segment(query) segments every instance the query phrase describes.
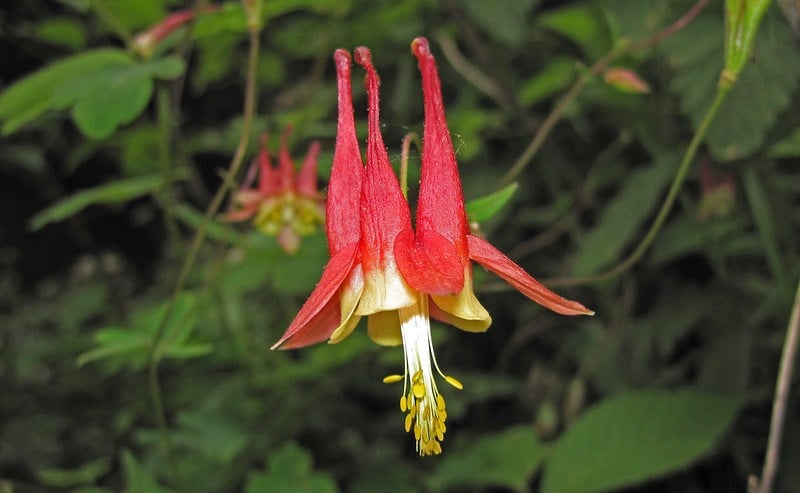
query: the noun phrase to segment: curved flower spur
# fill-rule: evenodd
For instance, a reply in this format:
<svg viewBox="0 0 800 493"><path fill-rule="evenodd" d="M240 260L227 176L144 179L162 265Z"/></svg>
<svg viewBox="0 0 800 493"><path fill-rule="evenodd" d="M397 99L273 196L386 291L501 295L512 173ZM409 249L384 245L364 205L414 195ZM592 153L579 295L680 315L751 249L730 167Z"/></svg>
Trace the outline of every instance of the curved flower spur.
<svg viewBox="0 0 800 493"><path fill-rule="evenodd" d="M368 317L368 334L378 345L404 345L405 363L404 375L389 375L383 382L405 382L400 404L407 432L413 431L420 456L441 453L447 415L445 401L438 390L434 370L453 387L462 388L460 381L441 372L435 358L430 330L430 317L470 332L483 332L491 325L491 317L473 293L471 261L475 261L507 281L527 297L549 309L564 315L593 315L592 311L547 289L489 243L469 233L461 185L445 115L437 67L426 38L416 38L410 46L418 61L423 83L424 119L421 177L415 225L411 223L409 207L391 167L379 126L379 80L366 47L355 49L355 61L365 69L369 112L366 164L363 168L355 128L350 90L350 55L340 48L334 55L337 71L339 114L335 153L326 208L326 226L331 257L319 283L279 341L272 348L298 348L327 339L334 344L351 334L362 315Z"/></svg>

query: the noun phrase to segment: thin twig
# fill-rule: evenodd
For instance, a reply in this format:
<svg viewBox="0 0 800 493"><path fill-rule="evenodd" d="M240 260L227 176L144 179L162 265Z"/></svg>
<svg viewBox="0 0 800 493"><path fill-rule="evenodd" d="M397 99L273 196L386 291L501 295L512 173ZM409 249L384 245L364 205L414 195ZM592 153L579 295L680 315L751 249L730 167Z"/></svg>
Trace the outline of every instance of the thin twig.
<svg viewBox="0 0 800 493"><path fill-rule="evenodd" d="M800 334L800 281L799 281L786 333L775 390L770 428L766 453L758 493L771 493L779 462L781 441L783 437L783 428L792 380L793 371Z"/></svg>
<svg viewBox="0 0 800 493"><path fill-rule="evenodd" d="M556 287L573 286L601 282L612 278L626 271L632 266L639 261L652 244L671 211L683 183L694 160L695 155L718 111L730 91L731 86L719 84L716 95L694 135L679 165L666 197L645 236L632 253L623 261L605 272L592 276L551 279L543 282L550 286Z"/></svg>
<svg viewBox="0 0 800 493"><path fill-rule="evenodd" d="M161 358L160 343L166 329L167 323L174 311L177 300L185 285L205 236L208 225L219 209L227 193L231 188L243 161L248 146L256 103L256 77L259 48L259 31L252 28L249 33L249 50L245 92L243 122L240 139L222 183L207 209L202 222L196 232L178 277L169 302L151 342L148 354L148 376L150 391L159 428L163 438L173 475L179 485L180 479L168 430L168 425L164 408L158 373L158 366Z"/></svg>
<svg viewBox="0 0 800 493"><path fill-rule="evenodd" d="M492 79L471 63L462 55L452 37L440 32L435 35L436 40L442 50L443 54L454 70L460 74L465 79L482 92L494 100L502 107L508 108L511 106L502 90Z"/></svg>
<svg viewBox="0 0 800 493"><path fill-rule="evenodd" d="M551 131L569 106L580 93L585 85L595 76L601 73L612 62L623 55L651 47L689 24L708 5L708 0L699 0L696 4L677 20L653 36L637 43L619 43L588 70L583 72L554 107L543 123L537 130L533 138L522 154L498 183L497 188L501 188L515 180L518 176L532 161Z"/></svg>

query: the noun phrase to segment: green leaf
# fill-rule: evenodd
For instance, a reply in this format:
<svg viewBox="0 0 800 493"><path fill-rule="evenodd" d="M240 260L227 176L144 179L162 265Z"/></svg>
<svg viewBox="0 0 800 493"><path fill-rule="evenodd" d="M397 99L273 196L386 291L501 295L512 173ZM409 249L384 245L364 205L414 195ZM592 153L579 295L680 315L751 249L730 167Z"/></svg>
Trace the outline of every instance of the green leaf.
<svg viewBox="0 0 800 493"><path fill-rule="evenodd" d="M96 187L80 191L61 200L33 216L30 221L30 227L34 232L51 223L62 221L71 217L90 205L124 203L138 197L156 192L163 186L163 177L159 175L146 175L144 176L120 180Z"/></svg>
<svg viewBox="0 0 800 493"><path fill-rule="evenodd" d="M758 150L779 114L788 107L800 76L800 55L794 47L794 38L783 20L776 16L767 16L754 45L753 56L756 61L745 66L708 131L707 140L709 148L716 159L726 161L744 158ZM695 129L699 126L713 97L723 65L723 22L717 15L701 15L688 26L663 42L661 46L667 53L676 74L670 87L680 95L682 112L689 116Z"/></svg>
<svg viewBox="0 0 800 493"><path fill-rule="evenodd" d="M34 36L43 41L68 48L72 50L77 50L83 48L86 44L86 33L82 25L77 21L70 18L63 17L45 20L37 24L34 32Z"/></svg>
<svg viewBox="0 0 800 493"><path fill-rule="evenodd" d="M521 492L532 476L539 469L543 456L543 450L531 427L527 426L517 426L483 438L469 448L447 451L439 464L429 477L429 485L432 491L442 491L449 488L460 487L492 486L507 487Z"/></svg>
<svg viewBox="0 0 800 493"><path fill-rule="evenodd" d="M138 63L129 60L94 72L91 78L73 78L62 83L53 94L53 103L55 108L62 109L72 107L72 117L75 122L88 137L102 140L112 134L119 125L131 123L144 109L150 100L153 92L153 78L171 79L180 75L185 68L182 60L175 55L161 59Z"/></svg>
<svg viewBox="0 0 800 493"><path fill-rule="evenodd" d="M673 392L648 390L619 395L608 399L589 410L573 424L555 444L542 480L542 493L583 493L607 491L643 482L682 468L710 453L733 421L742 403L741 398L688 391Z"/></svg>
<svg viewBox="0 0 800 493"><path fill-rule="evenodd" d="M782 292L788 295L789 291L789 285L785 273L786 273L778 245L775 225L776 223L768 195L764 190L754 168L749 166L744 174L744 187L747 198L770 269Z"/></svg>
<svg viewBox="0 0 800 493"><path fill-rule="evenodd" d="M518 184L516 182L508 185L502 189L486 196L469 201L466 205L466 210L470 222L483 222L495 216L499 211L511 198L518 188Z"/></svg>
<svg viewBox="0 0 800 493"><path fill-rule="evenodd" d="M661 158L651 165L633 172L624 181L618 194L604 209L598 223L583 240L573 266L573 272L577 275L588 275L596 272L619 258L624 248L636 234L641 226L652 213L653 208L659 203L663 191L676 167L676 159L673 155Z"/></svg>
<svg viewBox="0 0 800 493"><path fill-rule="evenodd" d="M275 491L291 491L295 493L335 493L339 490L332 478L326 474L313 472L311 455L304 449L293 442L288 442L268 456L268 472L256 472L249 474L245 488L245 493L259 493Z"/></svg>
<svg viewBox="0 0 800 493"><path fill-rule="evenodd" d="M166 489L159 485L154 475L140 464L132 453L128 449L122 451L122 459L125 476L125 493L169 493L170 490Z"/></svg>
<svg viewBox="0 0 800 493"><path fill-rule="evenodd" d="M564 57L560 57L551 61L533 77L529 79L520 90L519 95L519 102L527 107L532 106L560 92L568 87L575 78L577 70L575 59Z"/></svg>
<svg viewBox="0 0 800 493"><path fill-rule="evenodd" d="M212 220L207 224L206 233L208 237L216 240L234 244L243 241L243 235L228 224L217 220ZM176 217L193 229L198 229L204 220L204 214L185 203L179 203L175 210Z"/></svg>
<svg viewBox="0 0 800 493"><path fill-rule="evenodd" d="M70 469L44 469L37 472L37 477L44 485L61 488L92 483L105 474L110 470L111 463L109 458L102 458L90 461L76 468Z"/></svg>
<svg viewBox="0 0 800 493"><path fill-rule="evenodd" d="M77 362L79 366L92 362L113 357L121 357L120 363L136 368L142 367L145 363L154 335L165 314L169 301L155 307L151 307L134 315L128 327L108 327L97 330L94 337L97 347L79 355ZM167 357L178 359L186 359L205 355L212 351L212 345L189 342L189 338L196 325L196 313L197 305L195 297L187 292L178 297L170 317L165 326L163 334L156 353L156 358Z"/></svg>
<svg viewBox="0 0 800 493"><path fill-rule="evenodd" d="M772 145L769 150L769 156L777 158L794 157L800 157L800 128L796 128L791 134Z"/></svg>
<svg viewBox="0 0 800 493"><path fill-rule="evenodd" d="M539 0L496 0L488 2L484 0L469 0L462 3L466 12L474 22L478 26L497 41L511 47L517 47L524 41L529 29L529 15Z"/></svg>
<svg viewBox="0 0 800 493"><path fill-rule="evenodd" d="M52 107L52 99L55 92L61 85L71 80L87 80L92 78L92 74L111 66L128 63L132 60L123 50L106 48L81 53L53 63L22 79L17 81L0 94L0 120L4 120L2 131L4 135L10 134L27 123L33 120Z"/></svg>
<svg viewBox="0 0 800 493"><path fill-rule="evenodd" d="M590 60L597 59L610 49L610 42L607 22L601 11L595 8L587 6L568 6L549 11L537 17L537 24L571 40L582 49Z"/></svg>

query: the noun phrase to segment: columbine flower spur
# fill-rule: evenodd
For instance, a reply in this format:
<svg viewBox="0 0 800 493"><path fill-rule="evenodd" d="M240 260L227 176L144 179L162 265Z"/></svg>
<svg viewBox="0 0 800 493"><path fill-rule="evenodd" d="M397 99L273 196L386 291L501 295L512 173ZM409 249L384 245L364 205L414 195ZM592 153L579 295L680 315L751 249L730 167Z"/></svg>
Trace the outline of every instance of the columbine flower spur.
<svg viewBox="0 0 800 493"><path fill-rule="evenodd" d="M413 431L419 455L440 454L447 415L444 397L438 391L434 369L447 382L460 390L461 382L441 372L434 355L430 329L430 317L470 332L486 332L492 319L474 295L472 284L472 260L500 276L526 296L553 311L566 315L592 315L592 311L547 289L485 240L470 234L457 165L447 125L436 64L426 38L416 38L411 45L422 76L424 107L424 126L420 185L415 222L412 226L410 209L391 167L379 126L379 78L372 64L370 51L364 47L355 49L355 61L365 69L369 112L366 167L362 163L354 122L350 78L350 54L341 48L334 53L338 86L338 129L326 209L326 226L330 256L319 283L274 348L298 348L328 339L332 344L341 341L353 331L361 317L367 316L368 335L379 345L404 345L405 363L404 375L389 375L383 382L405 382L400 404L407 432Z"/></svg>

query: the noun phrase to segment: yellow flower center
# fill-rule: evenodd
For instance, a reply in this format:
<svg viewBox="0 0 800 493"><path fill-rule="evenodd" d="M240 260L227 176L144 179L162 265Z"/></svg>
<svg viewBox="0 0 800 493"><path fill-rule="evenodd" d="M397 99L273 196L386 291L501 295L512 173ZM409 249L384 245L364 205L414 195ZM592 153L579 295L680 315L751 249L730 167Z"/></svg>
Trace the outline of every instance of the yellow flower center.
<svg viewBox="0 0 800 493"><path fill-rule="evenodd" d="M323 214L318 202L310 198L289 192L269 199L262 203L254 220L255 226L268 235L276 235L287 226L298 235L302 236L314 233L318 224L323 223Z"/></svg>
<svg viewBox="0 0 800 493"><path fill-rule="evenodd" d="M440 454L442 450L441 446L446 428L445 422L447 417L444 398L438 391L433 372L433 368L450 384L458 389L463 389L462 384L453 377L444 375L439 368L434 355L431 337L427 295L420 294L416 303L408 307L398 309L405 357L405 375L390 375L383 379L385 383L404 381L404 390L400 400L400 410L407 414L405 420L405 431L409 432L413 431L416 442L416 448L421 456Z"/></svg>

